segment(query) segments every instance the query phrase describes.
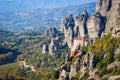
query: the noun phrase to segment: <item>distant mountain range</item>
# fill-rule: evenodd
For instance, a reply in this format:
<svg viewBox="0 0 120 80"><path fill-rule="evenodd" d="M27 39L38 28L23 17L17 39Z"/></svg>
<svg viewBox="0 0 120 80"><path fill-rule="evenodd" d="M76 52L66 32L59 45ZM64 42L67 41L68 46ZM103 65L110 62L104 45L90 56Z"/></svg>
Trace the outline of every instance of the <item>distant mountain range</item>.
<svg viewBox="0 0 120 80"><path fill-rule="evenodd" d="M72 6L58 8L50 9L35 9L37 10L33 9L24 11L25 10L21 11L3 12L0 11L0 29L8 30L13 31L21 31L19 32L23 31L36 30L43 31L47 28L51 27L55 27L59 28L60 26L61 21L63 17L64 16L68 13L74 14L72 15L75 16L83 11L84 9L88 11L89 15L92 15L95 11L95 9L96 3L94 2L90 3L88 3L80 5Z"/></svg>
<svg viewBox="0 0 120 80"><path fill-rule="evenodd" d="M54 8L63 7L71 5L75 5L89 3L90 2L94 2L97 0L83 0L85 1L81 0L0 0L0 12L3 11L13 11L26 10L31 9L46 8Z"/></svg>

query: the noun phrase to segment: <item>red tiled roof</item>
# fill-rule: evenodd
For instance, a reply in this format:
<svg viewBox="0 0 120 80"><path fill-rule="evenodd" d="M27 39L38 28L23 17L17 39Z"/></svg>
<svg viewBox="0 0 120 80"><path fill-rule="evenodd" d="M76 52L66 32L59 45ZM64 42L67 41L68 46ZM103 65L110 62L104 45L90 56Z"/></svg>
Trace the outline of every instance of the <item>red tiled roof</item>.
<svg viewBox="0 0 120 80"><path fill-rule="evenodd" d="M72 53L73 55L74 56L75 56L80 52L76 50Z"/></svg>

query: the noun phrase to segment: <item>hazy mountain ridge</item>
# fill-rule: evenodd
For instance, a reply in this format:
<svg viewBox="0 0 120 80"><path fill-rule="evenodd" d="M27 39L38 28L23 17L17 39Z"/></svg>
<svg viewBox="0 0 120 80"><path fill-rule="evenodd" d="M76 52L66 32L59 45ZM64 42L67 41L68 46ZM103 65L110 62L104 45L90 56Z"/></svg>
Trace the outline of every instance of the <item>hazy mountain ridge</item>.
<svg viewBox="0 0 120 80"><path fill-rule="evenodd" d="M45 30L45 28L52 27L54 26L55 27L59 28L62 17L68 13L70 13L74 15L74 16L79 13L80 13L85 9L87 10L90 15L92 15L95 11L95 7L96 3L92 2L94 3L89 3L80 5L72 6L58 8L50 9L42 9L32 10L24 11L14 12L10 12L3 14L5 13L0 13L0 28L3 29L9 30L12 31L21 31L36 30Z"/></svg>
<svg viewBox="0 0 120 80"><path fill-rule="evenodd" d="M34 1L36 0L29 0L31 1L27 0L0 0L0 6L1 4L0 11L4 10L2 11L15 11L24 10L31 9L46 8L57 8L62 6L63 7L70 5L83 4L89 2L94 2L97 0L84 0L86 1L78 0L59 0L61 1L56 0L52 0L52 2L47 0L40 0Z"/></svg>

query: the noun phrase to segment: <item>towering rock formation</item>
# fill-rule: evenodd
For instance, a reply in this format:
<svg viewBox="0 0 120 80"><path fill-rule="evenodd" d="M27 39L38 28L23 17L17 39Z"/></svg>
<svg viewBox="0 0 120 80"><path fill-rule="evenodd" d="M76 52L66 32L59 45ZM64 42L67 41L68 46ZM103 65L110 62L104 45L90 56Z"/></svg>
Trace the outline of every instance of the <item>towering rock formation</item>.
<svg viewBox="0 0 120 80"><path fill-rule="evenodd" d="M108 11L111 9L112 4L112 0L98 0L96 7L96 12L100 12L102 16L106 16Z"/></svg>
<svg viewBox="0 0 120 80"><path fill-rule="evenodd" d="M59 46L59 41L57 36L56 38L52 38L51 41L51 43L49 45L49 54L52 55L53 55L56 50L58 50Z"/></svg>
<svg viewBox="0 0 120 80"><path fill-rule="evenodd" d="M116 25L117 19L119 16L120 18L120 0L98 0L98 2L96 8L97 13L98 12L103 16L105 16L106 20L107 20L106 25L105 31L107 32L111 30L110 29L118 25Z"/></svg>
<svg viewBox="0 0 120 80"><path fill-rule="evenodd" d="M74 31L75 37L82 36L80 37L85 37L85 36L87 33L87 25L86 24L89 17L89 16L86 10L85 9L82 13L77 15L75 19L75 26Z"/></svg>
<svg viewBox="0 0 120 80"><path fill-rule="evenodd" d="M56 28L54 27L50 27L52 28L47 29L44 34L45 34L45 36L49 39L53 39L51 38L55 37L58 32Z"/></svg>
<svg viewBox="0 0 120 80"><path fill-rule="evenodd" d="M67 44L70 49L72 46L72 45L74 38L77 38L78 36L85 37L86 34L88 34L90 38L92 38L93 42L96 38L102 37L101 36L103 32L107 33L112 29L114 29L114 27L117 27L117 35L119 36L118 30L119 31L120 31L119 29L120 21L119 23L120 15L120 0L98 0L96 8L96 13L92 16L90 18L87 12L88 11L82 11L84 12L80 14L75 17L75 22L71 14L68 14L63 18L61 26L61 32L65 33L64 34L64 44Z"/></svg>
<svg viewBox="0 0 120 80"><path fill-rule="evenodd" d="M93 43L95 39L101 37L101 34L105 31L107 34L111 29L112 31L112 37L116 37L116 39L120 37L120 0L98 0L98 2L96 8L96 13L90 17L88 15L86 11L76 16L75 23L75 27L73 26L74 22L73 18L69 15L65 16L62 22L62 28L61 26L62 31L64 34L65 39L66 43L70 46L70 44L72 41L73 38L74 40L74 45L75 46L71 47L71 53L75 51L80 49L80 44L84 44L83 43L82 37L84 37L88 29L88 34L91 39L90 39L91 41L89 42ZM87 76L90 77L87 79L92 80L100 80L109 77L107 76L112 74L110 74L103 73L103 75L106 75L99 78L99 73L100 75L103 70L101 70L98 68L97 67L102 64L101 61L103 62L101 59L105 59L105 62L107 57L104 56L108 56L107 52L104 52L103 58L100 55L98 58L98 52L94 53L94 51L92 52L88 50L88 52L87 53L81 52L83 54L79 55L72 55L72 60L69 60L70 56L68 54L66 57L66 61L64 65L64 67L67 67L68 64L70 67L70 71L68 71L64 69L62 73L59 75L62 75L64 79L62 80L65 80L66 75L69 74L69 78L70 80L78 75L78 79L80 79ZM110 76L109 80L115 80L120 79L119 75L115 76ZM113 54L118 55L119 53L119 47ZM115 56L113 57L117 59L113 61L115 61L119 59ZM114 68L115 69L114 65L112 63L112 65ZM108 65L107 68L109 65L107 64L109 63L104 63ZM69 25L73 24L72 25L72 26ZM82 36L81 37L77 37L80 36ZM112 57L110 58L113 59ZM73 30L74 27L74 31ZM74 36L73 35L74 32ZM97 53L97 55L95 54ZM114 55L110 55L112 56ZM105 66L104 68L106 68ZM64 76L65 74L65 78ZM87 80L86 78L85 80Z"/></svg>
<svg viewBox="0 0 120 80"><path fill-rule="evenodd" d="M48 45L44 44L42 47L42 53L47 53L48 51Z"/></svg>
<svg viewBox="0 0 120 80"><path fill-rule="evenodd" d="M94 39L100 37L105 28L105 20L103 16L102 18L102 15L98 12L96 13L88 19L87 25L88 31L88 33L91 39L92 38Z"/></svg>
<svg viewBox="0 0 120 80"><path fill-rule="evenodd" d="M72 16L72 14L67 14L63 19L61 25L61 32L65 33L64 34L64 39L65 37L64 42L64 43L68 45L68 47L70 47L71 48L74 37L74 20Z"/></svg>
<svg viewBox="0 0 120 80"><path fill-rule="evenodd" d="M110 31L110 29L117 26L117 20L120 16L120 0L112 0L112 5L110 10L107 14L107 19L106 28L106 32Z"/></svg>
<svg viewBox="0 0 120 80"><path fill-rule="evenodd" d="M49 54L52 55L55 53L53 52L57 50L57 46L55 44L53 40L51 40L51 42L49 46Z"/></svg>

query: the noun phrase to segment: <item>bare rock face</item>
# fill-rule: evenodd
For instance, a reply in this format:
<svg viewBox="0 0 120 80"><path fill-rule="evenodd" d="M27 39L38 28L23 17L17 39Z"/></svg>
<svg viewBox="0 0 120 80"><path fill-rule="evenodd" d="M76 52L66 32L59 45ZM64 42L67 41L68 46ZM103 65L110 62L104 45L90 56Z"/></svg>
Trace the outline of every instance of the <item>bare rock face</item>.
<svg viewBox="0 0 120 80"><path fill-rule="evenodd" d="M89 58L90 54L88 53L86 53L85 57L84 55L84 60L82 64L81 70L82 74L81 74L80 78L86 75L87 73L88 75L89 63Z"/></svg>
<svg viewBox="0 0 120 80"><path fill-rule="evenodd" d="M116 38L114 37L120 37L120 27L114 27L112 31L112 37Z"/></svg>
<svg viewBox="0 0 120 80"><path fill-rule="evenodd" d="M115 75L117 76L110 76L109 80L119 80L120 79L120 75Z"/></svg>
<svg viewBox="0 0 120 80"><path fill-rule="evenodd" d="M120 0L112 0L112 5L110 10L107 14L107 18L106 29L105 31L107 32L110 31L111 28L117 26L117 18L120 17Z"/></svg>
<svg viewBox="0 0 120 80"><path fill-rule="evenodd" d="M53 55L55 50L57 50L57 47L56 46L52 41L49 46L49 54L52 55Z"/></svg>
<svg viewBox="0 0 120 80"><path fill-rule="evenodd" d="M52 28L47 29L44 34L45 34L45 36L49 39L53 39L51 38L55 37L58 32L56 28L54 27L50 27Z"/></svg>
<svg viewBox="0 0 120 80"><path fill-rule="evenodd" d="M73 77L75 77L76 72L79 70L80 70L80 58L77 58L73 64L72 63L69 75L70 79Z"/></svg>
<svg viewBox="0 0 120 80"><path fill-rule="evenodd" d="M87 25L86 24L89 17L89 16L86 10L85 9L82 13L77 15L75 21L74 33L75 37L82 36L80 37L85 37L85 36L87 33Z"/></svg>
<svg viewBox="0 0 120 80"><path fill-rule="evenodd" d="M44 44L42 48L42 53L47 53L48 51L48 45Z"/></svg>
<svg viewBox="0 0 120 80"><path fill-rule="evenodd" d="M61 70L60 75L58 80L66 80L67 74L68 73L64 70Z"/></svg>
<svg viewBox="0 0 120 80"><path fill-rule="evenodd" d="M75 76L76 71L75 66L75 64L73 64L70 66L70 70L69 77L70 79Z"/></svg>
<svg viewBox="0 0 120 80"><path fill-rule="evenodd" d="M66 63L65 64L61 66L59 79L57 80L69 80L69 74L68 74L70 70L70 65Z"/></svg>
<svg viewBox="0 0 120 80"><path fill-rule="evenodd" d="M80 70L80 59L78 57L75 62L75 69L76 71Z"/></svg>
<svg viewBox="0 0 120 80"><path fill-rule="evenodd" d="M58 49L59 45L58 41L56 40L53 39L55 38L51 39L51 43L49 45L49 54L52 55L53 55L56 50Z"/></svg>
<svg viewBox="0 0 120 80"><path fill-rule="evenodd" d="M97 6L96 7L96 11L100 13L101 15L105 17L107 21L106 24L105 32L109 32L111 29L112 28L116 26L117 26L117 18L120 17L120 0L98 0Z"/></svg>
<svg viewBox="0 0 120 80"><path fill-rule="evenodd" d="M70 56L71 55L67 54L65 60L66 62L70 61Z"/></svg>
<svg viewBox="0 0 120 80"><path fill-rule="evenodd" d="M106 16L108 11L109 11L112 5L112 0L98 0L96 7L96 12L100 12L103 16Z"/></svg>
<svg viewBox="0 0 120 80"><path fill-rule="evenodd" d="M92 70L95 66L96 65L95 60L95 56L93 55L91 55L89 65L89 70Z"/></svg>
<svg viewBox="0 0 120 80"><path fill-rule="evenodd" d="M94 39L100 37L105 28L105 20L99 12L96 13L88 19L87 25L88 31L88 33L91 39L92 38Z"/></svg>
<svg viewBox="0 0 120 80"><path fill-rule="evenodd" d="M68 46L70 49L74 38L74 18L73 20L72 14L67 14L63 19L61 25L61 32L65 34L64 35L65 40L64 38L64 43L68 45Z"/></svg>
<svg viewBox="0 0 120 80"><path fill-rule="evenodd" d="M113 69L117 67L120 67L120 62L118 61L116 62L114 62L110 64L107 66L107 70Z"/></svg>

